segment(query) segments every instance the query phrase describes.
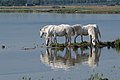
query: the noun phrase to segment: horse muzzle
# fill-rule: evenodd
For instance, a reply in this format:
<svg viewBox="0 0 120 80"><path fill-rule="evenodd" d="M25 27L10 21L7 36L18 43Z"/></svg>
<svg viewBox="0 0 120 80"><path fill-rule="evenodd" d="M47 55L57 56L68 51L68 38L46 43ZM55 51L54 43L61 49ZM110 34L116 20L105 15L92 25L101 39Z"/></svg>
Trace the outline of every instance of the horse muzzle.
<svg viewBox="0 0 120 80"><path fill-rule="evenodd" d="M42 36L39 37L42 38Z"/></svg>

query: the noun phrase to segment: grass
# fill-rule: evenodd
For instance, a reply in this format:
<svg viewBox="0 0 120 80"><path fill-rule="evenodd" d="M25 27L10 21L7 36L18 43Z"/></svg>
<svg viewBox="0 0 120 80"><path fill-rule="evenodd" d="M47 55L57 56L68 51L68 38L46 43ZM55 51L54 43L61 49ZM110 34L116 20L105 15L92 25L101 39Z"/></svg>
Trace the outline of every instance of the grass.
<svg viewBox="0 0 120 80"><path fill-rule="evenodd" d="M0 8L0 12L17 12L30 13L34 12L38 13L42 12L57 13L93 13L98 14L96 13L103 14L120 14L120 6L66 6L59 8L52 8L52 6L28 6L30 7L24 6L11 6L7 7L5 6L1 6Z"/></svg>

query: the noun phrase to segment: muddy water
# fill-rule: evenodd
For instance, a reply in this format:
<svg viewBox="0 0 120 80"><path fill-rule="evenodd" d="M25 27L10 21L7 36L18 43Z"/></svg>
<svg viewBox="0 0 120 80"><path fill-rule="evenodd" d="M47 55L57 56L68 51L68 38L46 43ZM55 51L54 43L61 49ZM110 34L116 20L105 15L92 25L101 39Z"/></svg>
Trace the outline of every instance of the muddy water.
<svg viewBox="0 0 120 80"><path fill-rule="evenodd" d="M113 49L101 48L103 49L93 48L89 48L85 50L79 49L81 48L75 49L70 48L60 49L52 49L48 48L48 50L45 46L45 42L44 38L40 39L39 34L39 29L43 27L44 25L53 24L81 24L86 25L84 24L94 23L98 24L102 35L101 41L104 41L113 40L120 37L120 26L119 28L120 22L120 15L116 14L67 14L45 13L0 13L0 47L1 45L0 52L0 80L21 80L24 78L22 77L30 78L30 77L34 80L46 80L50 79L59 80L87 80L90 75L96 73L102 74L106 77L111 80L115 80L120 79L120 62L119 64L120 56L120 52ZM58 38L58 42L64 42L64 38ZM2 45L6 45L4 49L2 49ZM87 40L90 38L86 37L83 39ZM80 40L78 37L77 41L79 42Z"/></svg>

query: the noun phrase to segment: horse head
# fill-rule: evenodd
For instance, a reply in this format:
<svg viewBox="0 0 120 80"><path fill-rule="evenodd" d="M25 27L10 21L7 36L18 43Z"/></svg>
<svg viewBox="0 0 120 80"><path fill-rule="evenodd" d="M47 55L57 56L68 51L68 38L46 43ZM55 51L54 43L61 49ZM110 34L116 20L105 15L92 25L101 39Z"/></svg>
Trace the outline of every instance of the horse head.
<svg viewBox="0 0 120 80"><path fill-rule="evenodd" d="M92 39L92 42L93 46L96 46L97 41L95 40L97 39Z"/></svg>
<svg viewBox="0 0 120 80"><path fill-rule="evenodd" d="M41 30L43 29L40 29L40 37L41 39L44 34L45 33Z"/></svg>

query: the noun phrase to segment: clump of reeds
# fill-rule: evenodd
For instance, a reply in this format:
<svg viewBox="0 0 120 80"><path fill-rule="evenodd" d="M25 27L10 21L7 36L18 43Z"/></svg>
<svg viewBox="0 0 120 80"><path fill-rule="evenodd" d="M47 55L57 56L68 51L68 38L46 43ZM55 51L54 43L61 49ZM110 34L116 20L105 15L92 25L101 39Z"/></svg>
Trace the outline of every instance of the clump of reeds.
<svg viewBox="0 0 120 80"><path fill-rule="evenodd" d="M120 38L119 38L117 39L116 39L114 43L114 47L116 51L120 52Z"/></svg>

